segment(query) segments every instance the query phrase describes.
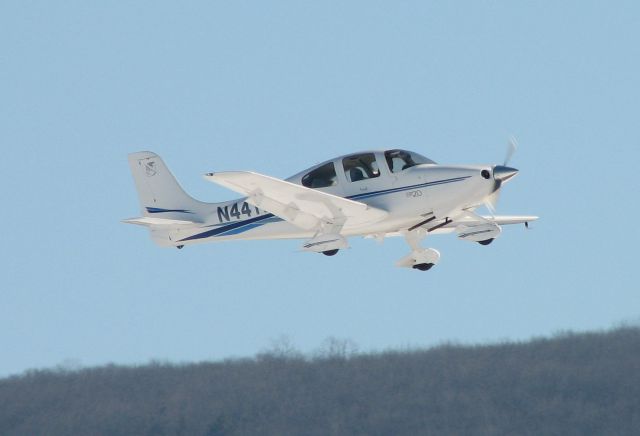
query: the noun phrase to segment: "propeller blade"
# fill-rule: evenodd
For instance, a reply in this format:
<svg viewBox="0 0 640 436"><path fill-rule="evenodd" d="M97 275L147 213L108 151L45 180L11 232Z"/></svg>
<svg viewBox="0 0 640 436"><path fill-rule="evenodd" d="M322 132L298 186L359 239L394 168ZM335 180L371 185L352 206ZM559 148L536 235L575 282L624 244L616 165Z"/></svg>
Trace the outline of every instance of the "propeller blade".
<svg viewBox="0 0 640 436"><path fill-rule="evenodd" d="M518 143L515 137L511 136L508 142L508 146L506 155L504 161L503 166L507 166L507 165L513 156L517 148Z"/></svg>
<svg viewBox="0 0 640 436"><path fill-rule="evenodd" d="M493 174L495 182L494 192L485 198L484 203L485 206L493 217L495 217L497 205L500 194L500 188L503 182L505 182L517 174L518 170L508 167L507 165L513 156L517 148L518 143L515 137L511 136L508 141L508 145L503 165L502 166L498 165L493 167Z"/></svg>
<svg viewBox="0 0 640 436"><path fill-rule="evenodd" d="M499 190L497 190L494 192L485 199L484 204L485 206L489 211L492 216L495 217L497 204L499 199Z"/></svg>

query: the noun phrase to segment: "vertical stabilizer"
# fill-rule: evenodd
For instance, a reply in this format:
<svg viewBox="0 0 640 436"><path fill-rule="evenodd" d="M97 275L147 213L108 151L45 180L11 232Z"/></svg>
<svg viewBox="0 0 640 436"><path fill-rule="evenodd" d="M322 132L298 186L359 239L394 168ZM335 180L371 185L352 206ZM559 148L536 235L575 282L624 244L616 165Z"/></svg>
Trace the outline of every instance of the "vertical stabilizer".
<svg viewBox="0 0 640 436"><path fill-rule="evenodd" d="M143 217L155 217L165 219L196 221L201 221L210 208L209 204L194 199L184 191L163 161L156 153L146 151L129 154L128 159L138 194Z"/></svg>

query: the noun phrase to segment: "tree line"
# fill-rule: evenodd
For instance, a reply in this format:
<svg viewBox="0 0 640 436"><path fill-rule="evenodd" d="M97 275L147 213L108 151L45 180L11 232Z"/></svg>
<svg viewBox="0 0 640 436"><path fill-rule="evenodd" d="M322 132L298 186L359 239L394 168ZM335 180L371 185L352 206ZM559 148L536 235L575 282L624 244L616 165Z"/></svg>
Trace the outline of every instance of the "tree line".
<svg viewBox="0 0 640 436"><path fill-rule="evenodd" d="M35 370L0 380L0 435L11 435L269 435L631 435L640 432L640 328L624 327L604 332L570 333L523 342L468 346L445 344L430 349L360 353L352 342L329 339L323 351L308 357L282 342L252 358L193 364L152 363L141 366L108 365L94 368Z"/></svg>

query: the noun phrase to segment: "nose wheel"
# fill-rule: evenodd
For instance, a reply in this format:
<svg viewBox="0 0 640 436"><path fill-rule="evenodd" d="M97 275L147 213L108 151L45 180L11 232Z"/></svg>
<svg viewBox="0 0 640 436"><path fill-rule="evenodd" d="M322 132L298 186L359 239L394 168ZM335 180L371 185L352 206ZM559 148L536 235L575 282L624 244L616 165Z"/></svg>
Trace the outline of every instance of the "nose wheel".
<svg viewBox="0 0 640 436"><path fill-rule="evenodd" d="M424 248L420 246L420 241L426 236L427 232L422 229L417 229L405 232L405 238L412 251L396 263L396 266L410 268L422 271L428 271L439 262L440 257L440 253L436 250L432 248Z"/></svg>
<svg viewBox="0 0 640 436"><path fill-rule="evenodd" d="M431 269L431 268L436 265L432 263L422 263L414 265L413 264L412 268L415 269L422 271L427 271Z"/></svg>

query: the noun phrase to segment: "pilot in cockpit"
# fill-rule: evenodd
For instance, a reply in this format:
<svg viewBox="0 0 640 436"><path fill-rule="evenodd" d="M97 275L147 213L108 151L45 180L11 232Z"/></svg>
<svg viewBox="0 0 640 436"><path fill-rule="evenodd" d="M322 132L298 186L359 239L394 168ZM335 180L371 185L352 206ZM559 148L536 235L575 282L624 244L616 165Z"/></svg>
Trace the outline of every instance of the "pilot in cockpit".
<svg viewBox="0 0 640 436"><path fill-rule="evenodd" d="M374 153L365 153L357 155L350 156L343 159L343 164L345 172L350 182L356 182L362 180L379 177L380 173L375 157Z"/></svg>
<svg viewBox="0 0 640 436"><path fill-rule="evenodd" d="M389 169L393 172L399 172L416 165L416 164L411 155L407 152L403 150L393 150L385 152L385 155Z"/></svg>

